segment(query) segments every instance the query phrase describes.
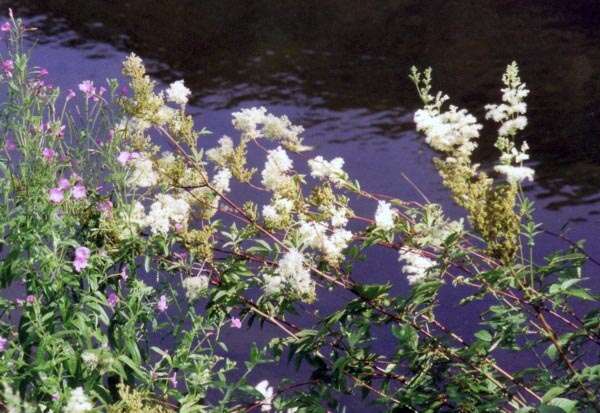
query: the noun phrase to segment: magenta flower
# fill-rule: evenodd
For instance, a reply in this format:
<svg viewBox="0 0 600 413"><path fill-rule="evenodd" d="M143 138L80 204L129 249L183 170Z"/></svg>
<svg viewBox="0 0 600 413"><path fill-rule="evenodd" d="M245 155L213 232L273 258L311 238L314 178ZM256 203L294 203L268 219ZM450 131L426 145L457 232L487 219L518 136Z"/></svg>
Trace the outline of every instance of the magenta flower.
<svg viewBox="0 0 600 413"><path fill-rule="evenodd" d="M110 200L106 200L98 203L97 207L98 211L102 213L109 214L112 212L113 206L112 202Z"/></svg>
<svg viewBox="0 0 600 413"><path fill-rule="evenodd" d="M11 30L11 25L9 21L5 21L0 27L0 31L5 32L7 32Z"/></svg>
<svg viewBox="0 0 600 413"><path fill-rule="evenodd" d="M175 388L176 388L178 383L177 378L177 374L178 373L174 372L171 377L168 378L169 382L170 382L172 387Z"/></svg>
<svg viewBox="0 0 600 413"><path fill-rule="evenodd" d="M49 72L48 71L46 68L40 68L38 72L39 76L47 76Z"/></svg>
<svg viewBox="0 0 600 413"><path fill-rule="evenodd" d="M5 75L8 77L12 77L12 73L14 69L14 65L13 60L9 59L2 61L2 63L1 65Z"/></svg>
<svg viewBox="0 0 600 413"><path fill-rule="evenodd" d="M62 202L64 198L64 194L62 189L60 188L53 188L49 190L49 198L51 202L57 204Z"/></svg>
<svg viewBox="0 0 600 413"><path fill-rule="evenodd" d="M1 336L0 337L0 352L4 352L6 350L8 341L7 339Z"/></svg>
<svg viewBox="0 0 600 413"><path fill-rule="evenodd" d="M71 193L73 197L73 198L78 200L81 199L86 198L86 189L84 185L80 184L77 184L72 188Z"/></svg>
<svg viewBox="0 0 600 413"><path fill-rule="evenodd" d="M27 295L26 300L27 303L29 304L33 304L35 301L36 300L34 295Z"/></svg>
<svg viewBox="0 0 600 413"><path fill-rule="evenodd" d="M70 183L68 179L64 178L60 178L58 181L58 188L62 190L65 190L69 188L70 187Z"/></svg>
<svg viewBox="0 0 600 413"><path fill-rule="evenodd" d="M114 307L118 304L119 300L119 297L113 292L111 292L108 297L107 299L107 303L110 307L114 309Z"/></svg>
<svg viewBox="0 0 600 413"><path fill-rule="evenodd" d="M55 158L56 154L56 152L52 149L47 147L42 150L42 154L45 160L49 162L53 160Z"/></svg>
<svg viewBox="0 0 600 413"><path fill-rule="evenodd" d="M88 260L90 256L90 250L86 247L79 246L81 247L76 248L75 253L75 258L73 261L73 265L76 271L79 272L88 266Z"/></svg>
<svg viewBox="0 0 600 413"><path fill-rule="evenodd" d="M85 94L86 98L90 98L94 96L96 92L95 85L94 87L93 81L89 80L83 80L78 86L79 90Z"/></svg>
<svg viewBox="0 0 600 413"><path fill-rule="evenodd" d="M165 295L161 295L156 307L159 312L163 312L167 310L168 309L168 305L167 300Z"/></svg>
<svg viewBox="0 0 600 413"><path fill-rule="evenodd" d="M12 138L7 136L4 147L6 151L12 151L16 149L16 145Z"/></svg>
<svg viewBox="0 0 600 413"><path fill-rule="evenodd" d="M140 158L140 154L136 152L131 152L123 151L121 152L120 152L117 158L118 162L122 165L126 164L130 161L134 159Z"/></svg>
<svg viewBox="0 0 600 413"><path fill-rule="evenodd" d="M242 327L242 323L240 319L236 317L232 317L231 320L231 327L234 328L239 329Z"/></svg>
<svg viewBox="0 0 600 413"><path fill-rule="evenodd" d="M76 94L72 89L68 89L67 91L66 100L68 101L75 97L76 95Z"/></svg>

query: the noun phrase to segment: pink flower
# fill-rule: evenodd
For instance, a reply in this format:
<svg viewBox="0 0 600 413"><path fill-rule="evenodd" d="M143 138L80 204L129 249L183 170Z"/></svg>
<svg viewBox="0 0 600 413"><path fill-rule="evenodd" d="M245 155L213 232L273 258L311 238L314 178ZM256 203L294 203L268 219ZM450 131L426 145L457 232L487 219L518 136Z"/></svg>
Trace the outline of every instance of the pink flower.
<svg viewBox="0 0 600 413"><path fill-rule="evenodd" d="M84 185L80 184L76 184L72 189L71 192L71 196L72 194L73 198L78 200L86 197L86 189Z"/></svg>
<svg viewBox="0 0 600 413"><path fill-rule="evenodd" d="M79 246L81 247L76 248L75 253L75 258L73 262L74 267L77 272L81 272L82 269L88 267L88 260L90 256L90 250L86 247Z"/></svg>
<svg viewBox="0 0 600 413"><path fill-rule="evenodd" d="M119 301L119 297L113 292L111 292L108 297L107 300L108 305L112 308L113 308L117 305Z"/></svg>
<svg viewBox="0 0 600 413"><path fill-rule="evenodd" d="M8 340L1 336L0 337L0 352L4 352L6 350L7 346Z"/></svg>
<svg viewBox="0 0 600 413"><path fill-rule="evenodd" d="M120 152L117 158L118 162L122 165L128 164L127 163L131 160L136 159L140 157L140 154L136 152L131 152L123 151L121 152Z"/></svg>
<svg viewBox="0 0 600 413"><path fill-rule="evenodd" d="M177 378L177 374L178 373L174 372L171 377L168 378L169 382L170 382L172 387L175 388L176 388L178 383Z"/></svg>
<svg viewBox="0 0 600 413"><path fill-rule="evenodd" d="M39 76L47 76L49 72L48 71L46 68L40 68L38 72Z"/></svg>
<svg viewBox="0 0 600 413"><path fill-rule="evenodd" d="M53 188L49 190L49 198L51 202L57 204L63 201L64 197L63 189L59 188Z"/></svg>
<svg viewBox="0 0 600 413"><path fill-rule="evenodd" d="M83 80L78 86L79 90L85 94L86 98L90 98L94 96L96 92L95 85L94 87L93 81L89 80Z"/></svg>
<svg viewBox="0 0 600 413"><path fill-rule="evenodd" d="M156 307L159 312L163 312L167 310L168 309L168 305L167 300L165 295L161 295Z"/></svg>
<svg viewBox="0 0 600 413"><path fill-rule="evenodd" d="M35 296L33 295L27 295L26 300L27 303L29 304L33 304L35 301Z"/></svg>
<svg viewBox="0 0 600 413"><path fill-rule="evenodd" d="M9 21L5 21L0 27L0 31L5 32L7 32L11 30L11 25Z"/></svg>
<svg viewBox="0 0 600 413"><path fill-rule="evenodd" d="M53 160L55 158L56 154L56 152L52 149L47 147L42 150L42 154L45 160L49 162Z"/></svg>
<svg viewBox="0 0 600 413"><path fill-rule="evenodd" d="M68 101L75 97L76 95L76 94L72 89L68 89L67 91L66 100Z"/></svg>
<svg viewBox="0 0 600 413"><path fill-rule="evenodd" d="M69 188L70 187L70 183L68 179L64 178L60 178L58 181L58 188L62 190L65 190Z"/></svg>
<svg viewBox="0 0 600 413"><path fill-rule="evenodd" d="M231 327L234 328L239 329L242 327L242 323L240 319L236 317L232 317L231 320Z"/></svg>
<svg viewBox="0 0 600 413"><path fill-rule="evenodd" d="M12 73L14 69L14 65L13 60L9 59L5 60L4 60L1 65L5 75L10 78L11 76L12 78Z"/></svg>
<svg viewBox="0 0 600 413"><path fill-rule="evenodd" d="M98 203L97 207L98 211L102 213L109 214L112 212L113 206L112 202L110 200L106 200Z"/></svg>
<svg viewBox="0 0 600 413"><path fill-rule="evenodd" d="M126 281L128 278L127 267L123 267L122 271L121 271L120 275L123 281Z"/></svg>

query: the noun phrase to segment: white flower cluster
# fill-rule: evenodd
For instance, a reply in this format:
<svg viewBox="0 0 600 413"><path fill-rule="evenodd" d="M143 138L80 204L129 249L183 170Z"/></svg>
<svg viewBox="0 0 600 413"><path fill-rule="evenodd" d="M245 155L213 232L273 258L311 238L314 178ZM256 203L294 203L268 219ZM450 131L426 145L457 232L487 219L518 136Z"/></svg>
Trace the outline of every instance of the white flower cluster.
<svg viewBox="0 0 600 413"><path fill-rule="evenodd" d="M230 137L226 136L222 136L218 142L219 146L213 148L206 151L206 155L208 159L221 166L225 166L227 164L227 160L234 154L234 146L233 141Z"/></svg>
<svg viewBox="0 0 600 413"><path fill-rule="evenodd" d="M167 194L157 194L155 202L151 204L150 211L144 220L144 224L150 227L153 234L165 234L169 231L171 224L179 225L185 228L188 222L190 211L190 206L185 200L177 198Z"/></svg>
<svg viewBox="0 0 600 413"><path fill-rule="evenodd" d="M335 208L331 211L331 218L330 220L332 227L336 228L341 227L345 227L348 222L348 214L350 214L350 210L346 207L341 207Z"/></svg>
<svg viewBox="0 0 600 413"><path fill-rule="evenodd" d="M523 166L517 166L507 165L501 164L503 165L496 165L494 168L495 171L504 175L505 175L508 182L513 184L520 183L525 180L533 181L535 172L532 168L527 167Z"/></svg>
<svg viewBox="0 0 600 413"><path fill-rule="evenodd" d="M308 161L308 164L311 170L311 176L318 179L327 180L339 186L342 183L348 179L348 175L343 169L344 163L344 159L340 157L336 157L330 161L325 160L322 156L318 156Z"/></svg>
<svg viewBox="0 0 600 413"><path fill-rule="evenodd" d="M230 192L230 181L232 176L231 171L227 168L221 168L213 177L212 181L212 185L217 192L222 193Z"/></svg>
<svg viewBox="0 0 600 413"><path fill-rule="evenodd" d="M438 204L427 204L418 213L410 214L416 222L413 227L414 234L411 239L415 244L421 247L432 247L441 248L449 236L453 234L459 234L463 232L464 228L463 219L451 221L446 219L443 214L443 208Z"/></svg>
<svg viewBox="0 0 600 413"><path fill-rule="evenodd" d="M131 160L130 162L133 167L133 170L129 179L129 183L135 186L142 187L150 187L155 185L158 181L158 175L154 168L152 160L143 156L139 157Z"/></svg>
<svg viewBox="0 0 600 413"><path fill-rule="evenodd" d="M274 224L278 223L281 219L289 215L293 208L294 204L292 200L286 198L280 197L275 197L269 205L264 205L262 209L262 215L265 220Z"/></svg>
<svg viewBox="0 0 600 413"><path fill-rule="evenodd" d="M186 292L186 296L188 301L192 302L201 297L205 292L208 288L209 284L209 278L204 275L199 275L195 276L189 277L184 278L182 284Z"/></svg>
<svg viewBox="0 0 600 413"><path fill-rule="evenodd" d="M90 400L85 393L82 387L78 387L70 392L71 394L67 404L64 408L63 413L85 413L91 411L94 407Z"/></svg>
<svg viewBox="0 0 600 413"><path fill-rule="evenodd" d="M276 294L280 293L284 288L288 288L300 296L307 297L314 297L315 285L310 276L310 271L305 267L303 254L295 249L291 249L280 259L275 275L264 274L264 287L266 295Z"/></svg>
<svg viewBox="0 0 600 413"><path fill-rule="evenodd" d="M84 351L81 356L83 362L88 368L93 369L91 370L96 369L99 363L99 359L97 355L94 353L90 351Z"/></svg>
<svg viewBox="0 0 600 413"><path fill-rule="evenodd" d="M487 119L491 119L501 124L498 131L500 136L514 135L517 131L522 130L527 126L527 119L525 115L527 108L524 98L528 96L529 92L525 84L521 82L518 72L517 64L514 61L507 69L503 76L503 82L506 87L502 89L502 104L489 104L485 106Z"/></svg>
<svg viewBox="0 0 600 413"><path fill-rule="evenodd" d="M184 105L188 103L189 97L191 95L191 91L184 84L184 80L179 80L170 84L169 88L166 91L166 95L168 100L172 102L177 104Z"/></svg>
<svg viewBox="0 0 600 413"><path fill-rule="evenodd" d="M347 248L353 237L351 232L343 228L334 228L329 236L329 229L327 224L320 222L310 222L300 221L300 226L298 231L301 243L322 253L327 261L332 264L336 264L343 256L342 251Z"/></svg>
<svg viewBox="0 0 600 413"><path fill-rule="evenodd" d="M242 109L241 111L233 113L233 118L232 123L235 128L243 133L243 137L252 139L267 138L272 140L281 141L284 146L289 149L298 152L310 149L302 144L302 140L299 135L305 130L302 126L292 124L287 116L284 115L280 117L267 113L267 109L263 107L258 108L253 107Z"/></svg>
<svg viewBox="0 0 600 413"><path fill-rule="evenodd" d="M426 137L426 142L433 148L440 151L450 153L458 157L469 157L477 146L473 139L478 138L482 125L478 123L476 118L464 109L459 109L455 106L450 106L448 111L442 113L436 108L441 106L441 102L447 99L445 95L441 101L436 104L416 111L414 118L417 130L423 132Z"/></svg>
<svg viewBox="0 0 600 413"><path fill-rule="evenodd" d="M397 211L391 207L389 203L385 201L379 201L375 214L375 221L376 227L385 231L389 231L394 228L394 220L397 215Z"/></svg>
<svg viewBox="0 0 600 413"><path fill-rule="evenodd" d="M435 267L436 263L428 258L421 255L417 252L410 249L404 248L399 251L399 262L405 261L405 265L403 266L402 271L407 277L409 284L413 285L421 282L429 276L432 268Z"/></svg>
<svg viewBox="0 0 600 413"><path fill-rule="evenodd" d="M292 183L292 177L286 174L293 168L293 161L288 156L286 151L280 146L279 147L268 152L267 159L263 171L261 172L262 180L261 182L264 187L274 192L277 192L289 188Z"/></svg>

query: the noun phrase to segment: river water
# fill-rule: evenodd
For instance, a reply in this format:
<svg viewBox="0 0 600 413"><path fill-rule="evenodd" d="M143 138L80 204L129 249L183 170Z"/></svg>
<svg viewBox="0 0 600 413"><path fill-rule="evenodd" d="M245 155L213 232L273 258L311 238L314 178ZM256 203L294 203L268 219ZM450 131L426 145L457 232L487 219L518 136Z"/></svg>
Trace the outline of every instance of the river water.
<svg viewBox="0 0 600 413"><path fill-rule="evenodd" d="M501 74L508 63L516 59L521 68L521 77L532 91L528 99L529 125L523 135L531 147L531 166L536 169L536 181L524 188L537 205L536 218L553 232L566 228L571 239L586 238L590 254L600 256L598 237L600 205L600 3L593 1L432 0L428 1L358 0L253 1L84 0L0 1L2 9L13 7L17 15L26 16L29 24L39 28L34 62L49 69L51 82L64 88L74 88L84 78L97 82L119 75L121 61L130 50L145 59L152 75L166 83L182 77L194 93L191 111L199 124L215 132L205 140L211 147L222 134L233 134L229 115L240 108L263 105L276 115L287 114L293 122L305 126L305 141L325 157L344 156L348 172L370 191L390 194L403 199L422 200L403 173L434 202L442 203L453 217L462 212L451 204L431 161L433 154L413 128L412 115L419 105L414 88L407 76L411 65L434 67L434 88L448 92L454 104L467 108L483 120L483 105L500 101ZM370 262L368 280L383 281L401 277L395 255L383 253ZM493 147L495 126L487 123L477 156L485 168L498 157ZM464 317L455 317L451 305L442 317L452 328L470 334ZM551 237L542 237L539 255L565 245ZM228 338L241 356L248 336ZM600 279L591 266L588 285L599 291ZM364 215L373 215L374 205L360 203L355 208ZM276 373L264 375L277 379ZM327 303L319 309L328 311Z"/></svg>

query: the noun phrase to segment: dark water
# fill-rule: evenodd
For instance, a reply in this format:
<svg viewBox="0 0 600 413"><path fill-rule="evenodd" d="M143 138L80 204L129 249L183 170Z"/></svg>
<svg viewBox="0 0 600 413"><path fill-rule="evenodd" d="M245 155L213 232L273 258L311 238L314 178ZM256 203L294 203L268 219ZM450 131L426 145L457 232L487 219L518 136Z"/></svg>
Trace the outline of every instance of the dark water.
<svg viewBox="0 0 600 413"><path fill-rule="evenodd" d="M229 113L243 107L264 105L276 114L288 114L293 122L306 126L305 140L326 157L344 156L348 171L371 191L391 194L406 199L419 199L418 193L400 174L405 173L432 201L443 203L454 216L461 212L447 202L448 195L429 160L433 155L414 131L412 114L419 104L407 76L410 66L433 66L435 86L447 92L455 104L468 108L483 120L483 104L499 102L500 77L506 65L515 59L520 64L522 77L532 91L529 100L529 126L522 136L530 143L536 182L525 189L538 204L537 218L555 232L567 224L572 238L587 238L591 254L600 255L598 238L600 203L600 2L555 0L535 1L474 0L470 1L333 0L277 1L121 0L84 0L0 1L0 8L12 7L39 29L36 62L48 68L53 82L64 88L75 86L82 79L102 80L120 73L120 64L127 51L134 51L147 61L152 74L166 83L182 77L194 92L193 107L197 122L216 132L205 144L210 147L222 133L233 134ZM380 281L399 277L395 255L383 253L367 266L369 278ZM498 157L493 147L495 127L488 123L477 156L485 166ZM450 317L454 310L448 303L447 313L440 316L459 331L470 332L463 317ZM541 253L562 245L552 238L545 238ZM374 205L357 205L358 212L372 216ZM597 276L588 284L598 289L600 281Z"/></svg>

